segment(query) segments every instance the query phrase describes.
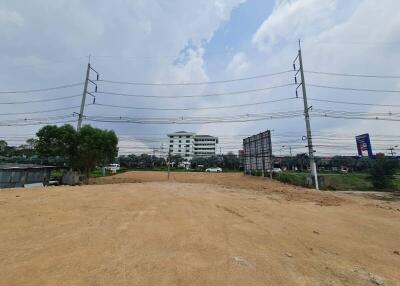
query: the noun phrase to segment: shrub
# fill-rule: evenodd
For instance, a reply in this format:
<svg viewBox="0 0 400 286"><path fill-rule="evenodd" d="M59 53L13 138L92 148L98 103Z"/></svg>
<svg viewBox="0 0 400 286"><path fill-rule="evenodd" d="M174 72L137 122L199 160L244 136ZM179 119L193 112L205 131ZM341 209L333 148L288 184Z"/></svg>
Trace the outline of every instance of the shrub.
<svg viewBox="0 0 400 286"><path fill-rule="evenodd" d="M374 187L381 190L385 189L394 188L394 182L396 173L399 168L399 161L396 159L384 157L379 157L372 163L372 167L369 171L369 178Z"/></svg>

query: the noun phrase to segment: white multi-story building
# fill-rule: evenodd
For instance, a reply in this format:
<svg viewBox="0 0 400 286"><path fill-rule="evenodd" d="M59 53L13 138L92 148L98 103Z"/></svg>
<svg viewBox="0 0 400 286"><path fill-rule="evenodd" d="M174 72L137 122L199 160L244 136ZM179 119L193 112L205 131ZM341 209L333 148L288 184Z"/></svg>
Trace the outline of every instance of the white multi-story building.
<svg viewBox="0 0 400 286"><path fill-rule="evenodd" d="M172 133L168 135L169 154L174 155L178 155L182 156L186 160L190 160L194 157L207 157L215 155L216 150L216 146L218 143L218 138L208 135L197 135L194 133L182 131Z"/></svg>
<svg viewBox="0 0 400 286"><path fill-rule="evenodd" d="M218 143L218 138L213 136L207 135L195 135L194 138L194 156L199 157L207 157L214 156L216 153L216 146Z"/></svg>

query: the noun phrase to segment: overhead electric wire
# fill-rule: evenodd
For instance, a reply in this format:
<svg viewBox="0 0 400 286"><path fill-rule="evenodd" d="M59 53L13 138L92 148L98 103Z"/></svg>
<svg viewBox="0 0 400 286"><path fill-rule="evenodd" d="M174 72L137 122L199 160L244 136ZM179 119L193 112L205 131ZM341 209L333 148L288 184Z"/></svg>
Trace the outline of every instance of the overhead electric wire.
<svg viewBox="0 0 400 286"><path fill-rule="evenodd" d="M281 102L290 100L297 99L296 97L289 97L291 98L286 98L268 101L265 101L245 104L241 104L222 106L200 107L177 108L167 108L145 107L124 106L116 105L104 104L98 103L92 105L94 106L98 106L116 108L123 109L144 110L148 110L169 111L178 111L199 110L225 109L240 107L252 106L265 104L270 103Z"/></svg>
<svg viewBox="0 0 400 286"><path fill-rule="evenodd" d="M386 121L393 121L395 122L400 121L400 117L399 119L388 118L382 117L372 117L354 116L335 115L325 114L318 114L313 116L318 117L332 118L339 119L346 119L363 120L367 120Z"/></svg>
<svg viewBox="0 0 400 286"><path fill-rule="evenodd" d="M62 89L78 86L83 85L83 82L79 83L76 83L64 85L53 87L37 89L25 90L7 91L0 91L0 94L10 94L27 93L31 93L47 91Z"/></svg>
<svg viewBox="0 0 400 286"><path fill-rule="evenodd" d="M354 102L342 101L328 100L312 98L308 98L309 100L314 101L332 103L342 104L353 105L371 106L382 107L400 107L400 103L399 105L393 104L378 104L370 103Z"/></svg>
<svg viewBox="0 0 400 286"><path fill-rule="evenodd" d="M33 123L12 123L6 124L0 123L0 126L9 126L7 127L16 126L27 126L42 125L46 125L63 124L75 122L78 120L76 118L75 120L57 121L51 121L49 122L45 121L41 121Z"/></svg>
<svg viewBox="0 0 400 286"><path fill-rule="evenodd" d="M296 85L293 83L288 83L290 84L286 84L273 86L261 88L245 90L228 92L218 93L203 94L191 95L177 95L169 96L151 95L137 94L115 93L117 92L99 91L96 93L100 94L113 95L130 97L159 98L167 99L170 98L185 98L204 97L219 96L228 95L232 95L250 93L258 92L268 90L276 89Z"/></svg>
<svg viewBox="0 0 400 286"><path fill-rule="evenodd" d="M53 109L37 111L25 112L6 113L0 113L0 116L11 115L17 115L34 114L39 114L51 112L66 110L75 109L81 107L79 106L70 106L72 107L68 107ZM86 104L86 106L92 105L90 104Z"/></svg>
<svg viewBox="0 0 400 286"><path fill-rule="evenodd" d="M334 76L353 77L371 78L390 79L399 79L400 77L400 76L392 75L376 75L358 74L339 73L329 72L324 72L318 71L306 70L303 72L312 74L329 75Z"/></svg>
<svg viewBox="0 0 400 286"><path fill-rule="evenodd" d="M196 82L176 83L154 83L146 82L128 82L120 81L106 80L102 79L98 81L101 82L113 84L130 85L153 86L188 86L201 85L216 84L243 81L262 78L270 77L293 72L293 70L286 70L284 71L283 71L272 73L252 76L240 78L223 80L211 81Z"/></svg>
<svg viewBox="0 0 400 286"><path fill-rule="evenodd" d="M348 116L355 115L374 116L388 116L395 117L400 116L400 113L384 112L371 112L357 111L337 110L317 109L313 109L312 111L316 113L331 114L350 115Z"/></svg>
<svg viewBox="0 0 400 286"><path fill-rule="evenodd" d="M17 118L8 120L4 120L0 121L0 124L6 123L8 124L21 122L36 121L48 121L62 119L73 117L75 116L72 114L68 114L70 115L58 115L49 117L31 118Z"/></svg>
<svg viewBox="0 0 400 286"><path fill-rule="evenodd" d="M369 92L394 93L400 93L400 90L391 90L377 89L373 89L355 88L346 87L332 86L324 85L312 84L308 83L307 86L315 87L319 88L332 89L340 90L355 91Z"/></svg>
<svg viewBox="0 0 400 286"><path fill-rule="evenodd" d="M303 110L298 110L296 111L291 111L270 113L250 114L243 114L227 116L205 117L186 117L184 116L172 118L134 118L122 116L116 117L94 116L85 116L85 120L97 122L120 123L152 124L199 124L222 123L247 122L254 121L258 121L262 120L273 119L291 118L298 117L303 115Z"/></svg>
<svg viewBox="0 0 400 286"><path fill-rule="evenodd" d="M19 101L9 102L0 102L0 105L8 105L21 104L36 103L41 102L45 102L56 101L70 98L81 97L82 95L80 94L78 95L74 95L61 97L55 98L46 99L32 100Z"/></svg>

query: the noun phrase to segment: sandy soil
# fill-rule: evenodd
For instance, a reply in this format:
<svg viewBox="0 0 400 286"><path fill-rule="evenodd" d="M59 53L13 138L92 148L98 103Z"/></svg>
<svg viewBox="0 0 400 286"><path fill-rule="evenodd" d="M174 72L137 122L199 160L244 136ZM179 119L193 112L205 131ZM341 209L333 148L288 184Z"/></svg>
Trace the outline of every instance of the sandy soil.
<svg viewBox="0 0 400 286"><path fill-rule="evenodd" d="M244 177L240 174L173 173L168 183L164 173L144 172L132 172L94 180L90 186L72 187L53 187L34 189L17 189L0 191L0 285L400 285L400 205L399 201L307 190L258 178Z"/></svg>

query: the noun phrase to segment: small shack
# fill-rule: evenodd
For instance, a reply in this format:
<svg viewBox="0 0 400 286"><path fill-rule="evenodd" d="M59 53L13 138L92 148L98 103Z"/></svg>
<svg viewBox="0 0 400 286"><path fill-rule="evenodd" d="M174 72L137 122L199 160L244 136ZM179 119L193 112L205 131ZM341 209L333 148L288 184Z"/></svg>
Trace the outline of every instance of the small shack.
<svg viewBox="0 0 400 286"><path fill-rule="evenodd" d="M28 187L31 185L37 184L48 185L50 177L51 169L55 167L51 166L47 166L28 164L0 163L0 188Z"/></svg>

